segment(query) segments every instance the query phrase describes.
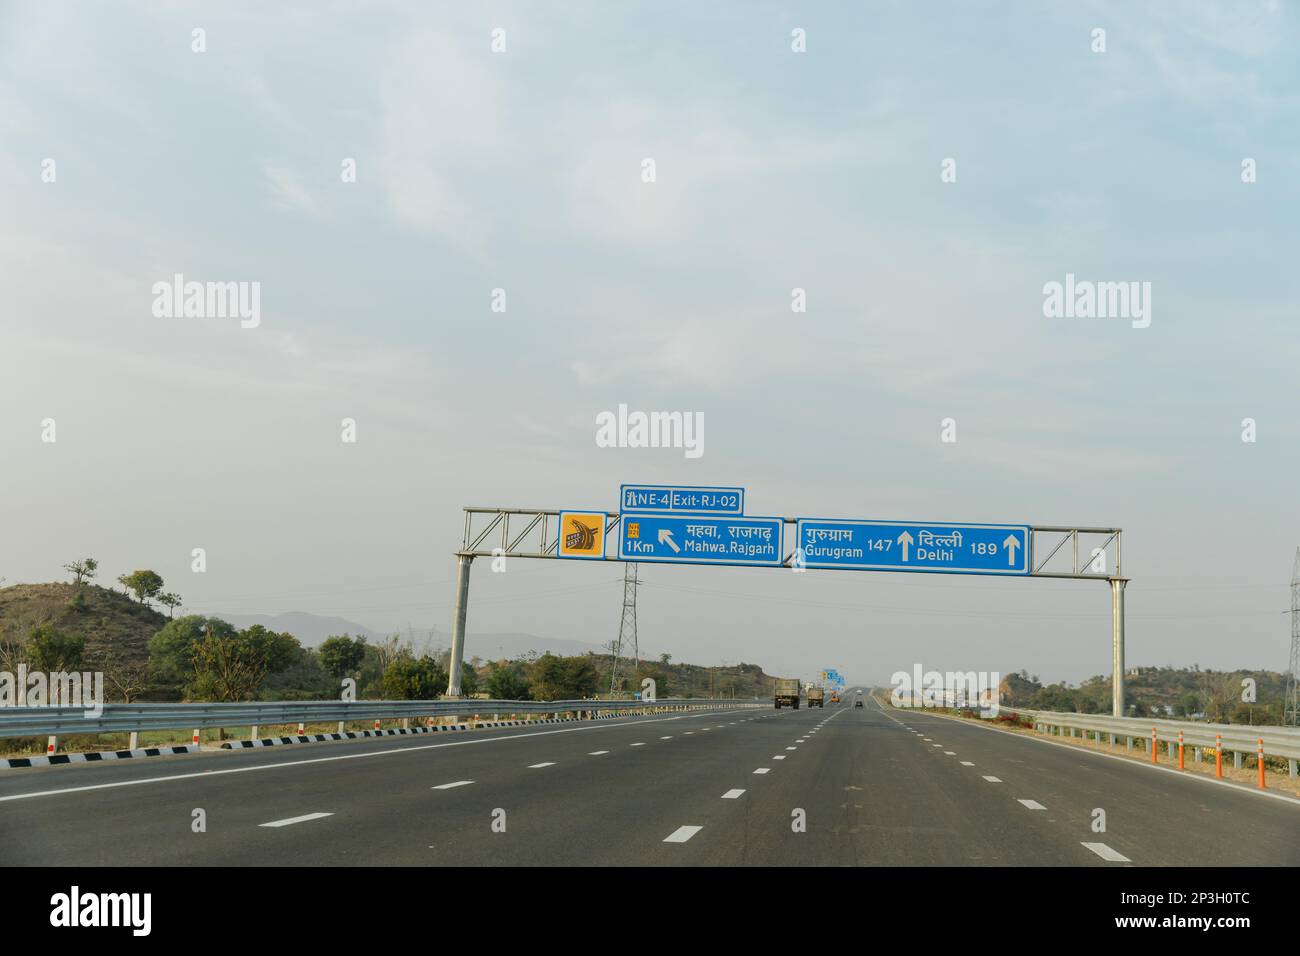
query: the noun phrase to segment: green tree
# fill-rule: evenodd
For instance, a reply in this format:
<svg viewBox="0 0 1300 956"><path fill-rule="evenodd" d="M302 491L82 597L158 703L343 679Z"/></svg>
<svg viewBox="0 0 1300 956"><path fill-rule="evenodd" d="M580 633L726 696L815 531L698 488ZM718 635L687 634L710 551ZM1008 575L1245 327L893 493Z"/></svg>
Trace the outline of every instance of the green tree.
<svg viewBox="0 0 1300 956"><path fill-rule="evenodd" d="M29 635L26 647L26 656L34 669L49 672L74 671L81 667L85 649L84 637L60 630L50 623L46 623L33 628Z"/></svg>
<svg viewBox="0 0 1300 956"><path fill-rule="evenodd" d="M435 659L426 655L416 659L398 657L389 663L383 674L382 689L384 698L394 700L433 700L446 690L448 682L447 673Z"/></svg>
<svg viewBox="0 0 1300 956"><path fill-rule="evenodd" d="M318 650L321 665L326 672L339 679L357 672L365 659L367 645L364 637L351 638L348 634L332 636L323 641Z"/></svg>
<svg viewBox="0 0 1300 956"><path fill-rule="evenodd" d="M597 674L595 666L589 657L560 657L546 652L527 668L531 695L534 700L574 700L594 695L597 684Z"/></svg>
<svg viewBox="0 0 1300 956"><path fill-rule="evenodd" d="M223 620L195 615L188 615L170 621L157 632L149 642L149 660L154 676L160 683L171 686L175 691L179 691L192 679L194 672L194 654L196 645L207 636L232 637L237 633L235 628Z"/></svg>
<svg viewBox="0 0 1300 956"><path fill-rule="evenodd" d="M295 661L302 647L291 634L273 632L259 625L254 625L231 636L223 636L208 631L193 647L194 681L190 688L192 696L210 700L233 702L254 699L269 674L284 670Z"/></svg>
<svg viewBox="0 0 1300 956"><path fill-rule="evenodd" d="M79 561L75 561L64 565L63 569L74 575L74 584L80 586L84 580L92 579L97 572L98 564L97 560L92 558L86 558Z"/></svg>
<svg viewBox="0 0 1300 956"><path fill-rule="evenodd" d="M137 570L128 575L119 576L117 580L126 587L129 591L134 592L138 601L147 604L149 600L159 594L164 584L162 577L152 570Z"/></svg>
<svg viewBox="0 0 1300 956"><path fill-rule="evenodd" d="M530 700L529 684L524 674L523 666L517 662L491 662L487 683L487 692L492 699L505 700Z"/></svg>
<svg viewBox="0 0 1300 956"><path fill-rule="evenodd" d="M158 595L157 600L161 604L169 609L169 619L173 618L175 609L181 606L183 602L180 596L171 592L165 592Z"/></svg>
<svg viewBox="0 0 1300 956"><path fill-rule="evenodd" d="M462 695L473 695L479 692L479 680L477 672L474 666L470 663L462 662L461 687L461 691Z"/></svg>
<svg viewBox="0 0 1300 956"><path fill-rule="evenodd" d="M318 654L311 649L299 647L287 666L269 674L260 689L259 696L266 700L316 700L339 699L339 682L324 668Z"/></svg>

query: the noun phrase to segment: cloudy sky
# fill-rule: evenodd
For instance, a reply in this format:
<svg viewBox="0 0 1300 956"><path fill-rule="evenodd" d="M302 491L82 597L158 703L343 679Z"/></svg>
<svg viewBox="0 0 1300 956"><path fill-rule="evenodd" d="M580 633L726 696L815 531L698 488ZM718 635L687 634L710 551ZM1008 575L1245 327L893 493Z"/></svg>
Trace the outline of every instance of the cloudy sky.
<svg viewBox="0 0 1300 956"><path fill-rule="evenodd" d="M0 3L0 579L50 581L68 559L93 554L106 577L151 566L197 611L339 614L375 629L449 629L463 505L614 508L622 481L744 485L750 513L1123 526L1130 664L1286 667L1290 573L1300 534L1300 297L1296 296L1300 105L1296 7L1277 3L262 4L258 3ZM1074 681L1110 669L1109 591L1096 582L642 565L641 646L702 664L748 660L788 674L835 666L856 680L884 680L897 668L1018 670ZM605 643L618 631L622 565L514 560L502 575L477 562L471 588L469 654L475 633L511 631ZM703 413L705 451L596 447L595 417L618 406ZM1044 317L1043 285L1070 274L1089 280L1150 282L1152 321ZM260 282L260 320L155 316L153 285L178 273L193 281ZM207 573L190 572L192 548L207 549ZM956 419L957 442L940 442L943 419ZM807 312L791 311L793 288L806 289ZM341 441L342 419L356 419L356 443ZM1242 441L1242 419L1257 421L1257 441Z"/></svg>

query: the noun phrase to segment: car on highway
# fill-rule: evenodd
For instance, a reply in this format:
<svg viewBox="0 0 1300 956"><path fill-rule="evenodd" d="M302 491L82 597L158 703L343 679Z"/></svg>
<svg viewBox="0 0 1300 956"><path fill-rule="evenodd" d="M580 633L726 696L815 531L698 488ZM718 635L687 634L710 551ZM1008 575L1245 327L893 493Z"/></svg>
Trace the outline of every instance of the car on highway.
<svg viewBox="0 0 1300 956"><path fill-rule="evenodd" d="M864 705L863 700L860 698L855 701L854 708L862 708Z"/></svg>

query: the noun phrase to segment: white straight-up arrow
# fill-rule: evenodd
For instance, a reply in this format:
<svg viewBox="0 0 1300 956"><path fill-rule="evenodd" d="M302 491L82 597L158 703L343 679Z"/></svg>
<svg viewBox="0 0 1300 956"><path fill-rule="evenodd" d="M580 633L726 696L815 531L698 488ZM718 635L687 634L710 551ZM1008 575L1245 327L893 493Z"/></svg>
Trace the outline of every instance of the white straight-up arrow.
<svg viewBox="0 0 1300 956"><path fill-rule="evenodd" d="M901 543L902 549L902 560L906 563L909 559L909 546L913 543L913 539L909 532L905 531L896 538Z"/></svg>
<svg viewBox="0 0 1300 956"><path fill-rule="evenodd" d="M680 548L673 539L673 533L667 529L660 529L658 536L659 544L666 544L676 553L680 553Z"/></svg>
<svg viewBox="0 0 1300 956"><path fill-rule="evenodd" d="M1009 535L1004 539L1003 544L1008 550L1008 562L1009 566L1015 566L1016 562L1016 549L1022 545L1016 535Z"/></svg>

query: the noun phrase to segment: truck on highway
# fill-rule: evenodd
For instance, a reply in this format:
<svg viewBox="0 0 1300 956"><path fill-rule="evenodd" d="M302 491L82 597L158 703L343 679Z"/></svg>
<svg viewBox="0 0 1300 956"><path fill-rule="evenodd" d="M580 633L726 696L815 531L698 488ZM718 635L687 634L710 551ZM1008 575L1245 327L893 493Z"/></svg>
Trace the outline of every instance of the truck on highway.
<svg viewBox="0 0 1300 956"><path fill-rule="evenodd" d="M820 708L824 708L824 688L814 686L808 690L807 697L807 705L810 707L816 706Z"/></svg>
<svg viewBox="0 0 1300 956"><path fill-rule="evenodd" d="M775 678L775 708L779 709L784 706L789 706L795 709L799 709L800 701L800 681L796 678Z"/></svg>

